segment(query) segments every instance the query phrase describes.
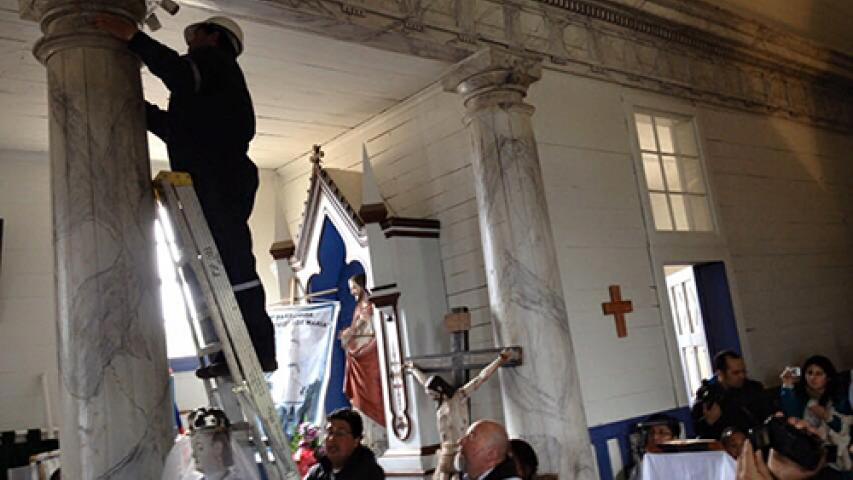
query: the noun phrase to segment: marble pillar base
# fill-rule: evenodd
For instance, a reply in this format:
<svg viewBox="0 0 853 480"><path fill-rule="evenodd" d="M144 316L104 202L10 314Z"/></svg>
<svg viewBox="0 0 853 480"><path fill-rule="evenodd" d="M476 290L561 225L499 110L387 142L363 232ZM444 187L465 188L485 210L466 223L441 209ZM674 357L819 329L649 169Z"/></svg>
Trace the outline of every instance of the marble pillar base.
<svg viewBox="0 0 853 480"><path fill-rule="evenodd" d="M434 471L437 457L435 453L438 448L438 444L433 447L427 447L417 450L406 450L400 449L387 451L378 461L385 471L386 477L399 479L412 480L416 480L431 479Z"/></svg>

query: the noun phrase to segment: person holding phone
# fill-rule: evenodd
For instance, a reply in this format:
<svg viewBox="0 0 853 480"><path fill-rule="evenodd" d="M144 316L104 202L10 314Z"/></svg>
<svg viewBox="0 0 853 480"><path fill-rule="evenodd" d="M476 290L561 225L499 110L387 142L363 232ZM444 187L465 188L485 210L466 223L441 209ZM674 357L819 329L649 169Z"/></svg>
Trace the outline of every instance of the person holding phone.
<svg viewBox="0 0 853 480"><path fill-rule="evenodd" d="M839 376L832 362L825 356L815 355L808 358L800 369L793 367L786 367L780 376L783 383L780 393L780 400L783 411L787 417L803 420L809 427L813 428L824 441L833 446L836 452L834 461L830 462L829 466L837 471L848 472L853 471L853 461L850 454L850 431L853 420L853 412L846 391L842 391Z"/></svg>

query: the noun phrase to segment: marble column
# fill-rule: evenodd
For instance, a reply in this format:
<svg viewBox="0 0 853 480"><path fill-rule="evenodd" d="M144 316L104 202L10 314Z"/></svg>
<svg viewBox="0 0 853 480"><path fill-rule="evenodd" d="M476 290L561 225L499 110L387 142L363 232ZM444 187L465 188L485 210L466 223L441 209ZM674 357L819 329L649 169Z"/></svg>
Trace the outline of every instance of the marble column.
<svg viewBox="0 0 853 480"><path fill-rule="evenodd" d="M159 479L172 437L171 405L164 331L157 286L154 237L154 205L148 156L139 62L124 44L92 28L92 19L98 12L109 12L137 22L145 13L144 0L41 0L21 3L22 17L40 21L44 37L37 42L33 52L47 68L52 199L57 287L58 353L63 420L60 435L63 479Z"/></svg>
<svg viewBox="0 0 853 480"><path fill-rule="evenodd" d="M556 255L545 198L542 177L531 119L534 108L523 101L527 88L541 76L541 61L492 47L479 52L456 65L443 80L445 89L463 95L466 111L465 121L473 143L472 163L491 310L498 345L521 345L524 350L523 367L501 370L502 396L509 435L525 438L533 444L542 462L540 472L557 473L561 479L593 479L598 477L593 467L589 438Z"/></svg>

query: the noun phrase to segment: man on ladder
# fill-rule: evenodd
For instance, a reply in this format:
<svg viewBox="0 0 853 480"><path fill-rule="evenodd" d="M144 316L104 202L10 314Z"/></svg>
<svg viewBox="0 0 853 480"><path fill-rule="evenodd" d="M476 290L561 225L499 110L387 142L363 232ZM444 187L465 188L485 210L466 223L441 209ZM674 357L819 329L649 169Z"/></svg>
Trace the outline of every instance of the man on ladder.
<svg viewBox="0 0 853 480"><path fill-rule="evenodd" d="M167 112L146 101L147 128L167 144L171 170L189 173L206 220L218 249L263 372L277 370L273 325L266 311L265 294L256 271L255 260L251 248L251 234L247 224L259 183L258 170L247 154L250 140L255 136L255 117L251 98L241 69L235 59L243 50L243 35L239 26L229 18L217 16L185 28L188 53L182 56L138 30L136 25L120 17L100 14L95 20L95 26L127 43L129 47L167 87L171 93ZM201 379L229 375L228 367L220 352L211 364L195 371ZM195 285L194 295L201 296Z"/></svg>

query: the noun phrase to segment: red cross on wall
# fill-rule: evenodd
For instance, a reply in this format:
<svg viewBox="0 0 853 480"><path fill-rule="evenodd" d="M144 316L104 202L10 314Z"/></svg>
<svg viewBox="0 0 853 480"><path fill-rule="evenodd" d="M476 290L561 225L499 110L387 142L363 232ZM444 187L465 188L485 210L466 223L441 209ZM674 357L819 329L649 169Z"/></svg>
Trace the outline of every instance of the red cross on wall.
<svg viewBox="0 0 853 480"><path fill-rule="evenodd" d="M618 337L622 338L627 336L627 328L624 315L633 311L632 302L629 300L622 300L621 295L621 288L617 285L611 285L609 288L611 302L602 304L604 315L614 315Z"/></svg>

